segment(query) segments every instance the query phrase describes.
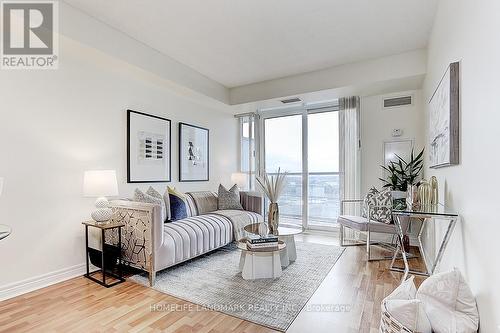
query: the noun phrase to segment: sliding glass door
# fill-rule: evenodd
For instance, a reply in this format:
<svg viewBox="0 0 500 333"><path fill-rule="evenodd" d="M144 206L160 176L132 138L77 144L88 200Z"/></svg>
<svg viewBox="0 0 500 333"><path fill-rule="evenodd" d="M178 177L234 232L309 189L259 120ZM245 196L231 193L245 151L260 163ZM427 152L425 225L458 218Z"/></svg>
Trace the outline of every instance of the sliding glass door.
<svg viewBox="0 0 500 333"><path fill-rule="evenodd" d="M307 123L307 143L308 147L307 151L308 171L308 222L309 226L331 226L336 223L337 217L339 216L340 198L339 150L339 125L338 112L323 112L321 113L309 113Z"/></svg>
<svg viewBox="0 0 500 333"><path fill-rule="evenodd" d="M314 110L309 110L302 108L286 114L263 115L264 139L264 163L266 172L273 175L279 168L289 173L287 185L279 202L280 206L280 223L311 228L329 228L335 226L339 214L340 198L339 149L339 125L338 112L333 108Z"/></svg>
<svg viewBox="0 0 500 333"><path fill-rule="evenodd" d="M280 222L295 225L302 225L303 206L302 175L302 115L292 115L272 118L268 118L264 120L265 128L265 142L264 146L265 154L265 169L268 174L275 174L280 169L289 173L287 184L279 201L280 217Z"/></svg>

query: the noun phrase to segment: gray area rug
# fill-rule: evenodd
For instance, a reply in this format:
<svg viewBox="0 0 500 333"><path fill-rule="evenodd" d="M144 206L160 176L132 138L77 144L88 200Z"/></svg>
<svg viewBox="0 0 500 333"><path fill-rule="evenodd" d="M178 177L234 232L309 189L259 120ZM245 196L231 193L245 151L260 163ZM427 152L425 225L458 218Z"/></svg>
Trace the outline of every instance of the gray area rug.
<svg viewBox="0 0 500 333"><path fill-rule="evenodd" d="M285 331L290 325L324 279L343 252L343 248L336 246L300 242L296 242L297 260L282 271L283 275L278 279L265 279L250 281L244 280L238 270L240 252L233 243L229 245L206 255L165 270L157 274L156 282L153 288L162 292L202 306L281 331ZM145 273L131 277L133 281L148 286L148 279Z"/></svg>

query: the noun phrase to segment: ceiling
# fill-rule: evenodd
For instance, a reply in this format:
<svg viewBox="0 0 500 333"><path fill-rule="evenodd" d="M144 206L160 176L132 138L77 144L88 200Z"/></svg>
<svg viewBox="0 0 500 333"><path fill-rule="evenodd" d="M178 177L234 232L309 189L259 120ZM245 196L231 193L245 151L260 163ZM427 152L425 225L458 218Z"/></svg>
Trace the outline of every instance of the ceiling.
<svg viewBox="0 0 500 333"><path fill-rule="evenodd" d="M72 5L170 57L229 88L326 68L342 64L371 59L426 47L432 24L437 0L225 0L64 0Z"/></svg>

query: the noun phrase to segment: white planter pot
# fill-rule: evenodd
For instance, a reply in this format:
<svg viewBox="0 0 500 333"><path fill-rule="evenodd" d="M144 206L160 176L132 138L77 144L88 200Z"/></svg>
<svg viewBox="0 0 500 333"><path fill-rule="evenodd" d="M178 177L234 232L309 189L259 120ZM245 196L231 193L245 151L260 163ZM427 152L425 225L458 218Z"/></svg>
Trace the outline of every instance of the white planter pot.
<svg viewBox="0 0 500 333"><path fill-rule="evenodd" d="M407 193L404 191L391 191L391 192L393 199L406 199Z"/></svg>

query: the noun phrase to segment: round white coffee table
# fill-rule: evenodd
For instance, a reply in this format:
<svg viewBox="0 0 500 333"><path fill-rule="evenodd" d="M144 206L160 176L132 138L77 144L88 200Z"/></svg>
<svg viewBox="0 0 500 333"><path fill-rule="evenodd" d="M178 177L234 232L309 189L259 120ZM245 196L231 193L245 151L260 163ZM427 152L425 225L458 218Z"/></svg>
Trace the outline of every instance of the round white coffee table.
<svg viewBox="0 0 500 333"><path fill-rule="evenodd" d="M11 231L11 229L10 227L6 225L0 224L0 240L4 239L5 238L10 235Z"/></svg>
<svg viewBox="0 0 500 333"><path fill-rule="evenodd" d="M303 232L302 229L289 228L280 226L278 228L278 238L286 244L286 248L280 253L281 257L281 265L286 268L290 263L295 261L297 257L296 251L295 240L294 236ZM253 223L255 224L250 224L244 227L244 230L255 235L259 235L259 227L260 223Z"/></svg>
<svg viewBox="0 0 500 333"><path fill-rule="evenodd" d="M277 278L281 276L282 272L280 256L280 251L286 248L286 246L283 242L279 241L278 246L272 249L249 249L246 242L246 239L239 240L237 245L241 252L239 267L242 274L243 279L247 280L251 280L267 278Z"/></svg>

